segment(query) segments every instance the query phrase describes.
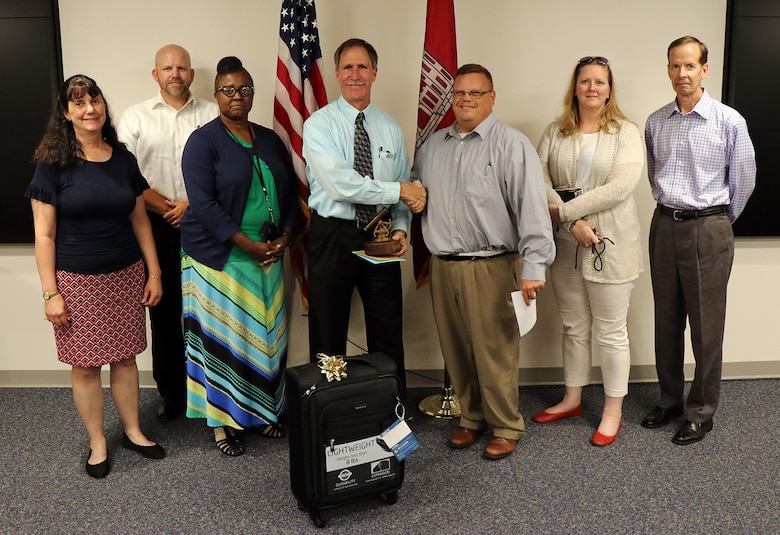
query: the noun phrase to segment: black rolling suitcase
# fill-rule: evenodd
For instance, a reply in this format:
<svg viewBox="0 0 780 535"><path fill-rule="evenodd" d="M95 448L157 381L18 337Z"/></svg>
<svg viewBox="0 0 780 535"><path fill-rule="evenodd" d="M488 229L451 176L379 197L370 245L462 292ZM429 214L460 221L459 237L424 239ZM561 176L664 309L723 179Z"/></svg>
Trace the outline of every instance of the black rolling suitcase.
<svg viewBox="0 0 780 535"><path fill-rule="evenodd" d="M329 382L316 362L286 369L288 428L291 488L301 510L307 511L315 527L325 527L322 509L374 496L382 496L388 503L395 504L404 476L404 464L376 441L377 436L397 419L396 408L400 401L400 383L394 362L381 352L354 357L345 357L347 377Z"/></svg>

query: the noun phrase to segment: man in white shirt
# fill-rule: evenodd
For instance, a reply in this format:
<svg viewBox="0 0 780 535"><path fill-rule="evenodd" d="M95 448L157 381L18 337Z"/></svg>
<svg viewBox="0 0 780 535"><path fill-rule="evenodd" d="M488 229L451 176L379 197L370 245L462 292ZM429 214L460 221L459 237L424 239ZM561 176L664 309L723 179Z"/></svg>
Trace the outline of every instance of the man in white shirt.
<svg viewBox="0 0 780 535"><path fill-rule="evenodd" d="M189 53L181 46L170 44L157 51L152 75L161 90L153 97L127 109L118 124L118 136L136 157L141 171L151 187L144 192L144 199L152 226L162 272L163 298L157 306L150 308L152 335L153 374L161 397L157 412L158 418L165 421L175 418L184 410L186 394L186 366L181 319L182 313L180 266L180 243L179 222L188 204L181 168L181 155L188 137L195 129L217 117L218 109L214 102L194 98L188 91L195 75Z"/></svg>

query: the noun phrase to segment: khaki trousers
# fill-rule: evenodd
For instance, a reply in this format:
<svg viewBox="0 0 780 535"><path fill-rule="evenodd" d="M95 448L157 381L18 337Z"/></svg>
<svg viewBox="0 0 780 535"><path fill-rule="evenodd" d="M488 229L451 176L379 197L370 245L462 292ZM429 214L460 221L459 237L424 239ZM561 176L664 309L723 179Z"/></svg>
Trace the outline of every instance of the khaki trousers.
<svg viewBox="0 0 780 535"><path fill-rule="evenodd" d="M453 388L461 403L461 426L472 429L481 429L492 425L494 436L518 440L525 432L524 420L518 409L519 399L519 334L510 295L518 286L523 262L517 253L492 258L452 261L433 256L431 260L431 287L433 310L444 360L452 381Z"/></svg>

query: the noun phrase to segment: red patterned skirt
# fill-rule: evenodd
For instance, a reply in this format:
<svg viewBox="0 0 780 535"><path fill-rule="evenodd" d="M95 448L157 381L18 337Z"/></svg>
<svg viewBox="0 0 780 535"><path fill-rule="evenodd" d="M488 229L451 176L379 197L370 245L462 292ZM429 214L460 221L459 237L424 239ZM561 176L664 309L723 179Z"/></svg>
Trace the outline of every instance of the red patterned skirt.
<svg viewBox="0 0 780 535"><path fill-rule="evenodd" d="M76 367L96 367L134 357L146 349L146 316L142 301L145 282L144 264L140 260L131 266L114 272L102 274L89 274L73 273L61 270L56 271L57 285L66 305L71 324L68 328L53 326L59 361Z"/></svg>

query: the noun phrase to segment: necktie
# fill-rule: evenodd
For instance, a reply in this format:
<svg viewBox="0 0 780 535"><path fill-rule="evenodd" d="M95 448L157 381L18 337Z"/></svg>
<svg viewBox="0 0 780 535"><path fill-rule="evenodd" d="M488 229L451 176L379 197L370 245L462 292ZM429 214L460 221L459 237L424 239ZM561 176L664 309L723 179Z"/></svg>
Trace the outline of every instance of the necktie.
<svg viewBox="0 0 780 535"><path fill-rule="evenodd" d="M367 176L373 179L373 171L370 142L369 138L363 126L364 115L361 111L356 118L355 125L354 148L354 169L362 175ZM376 214L376 207L373 205L355 204L356 218L360 227L365 227L373 218Z"/></svg>

